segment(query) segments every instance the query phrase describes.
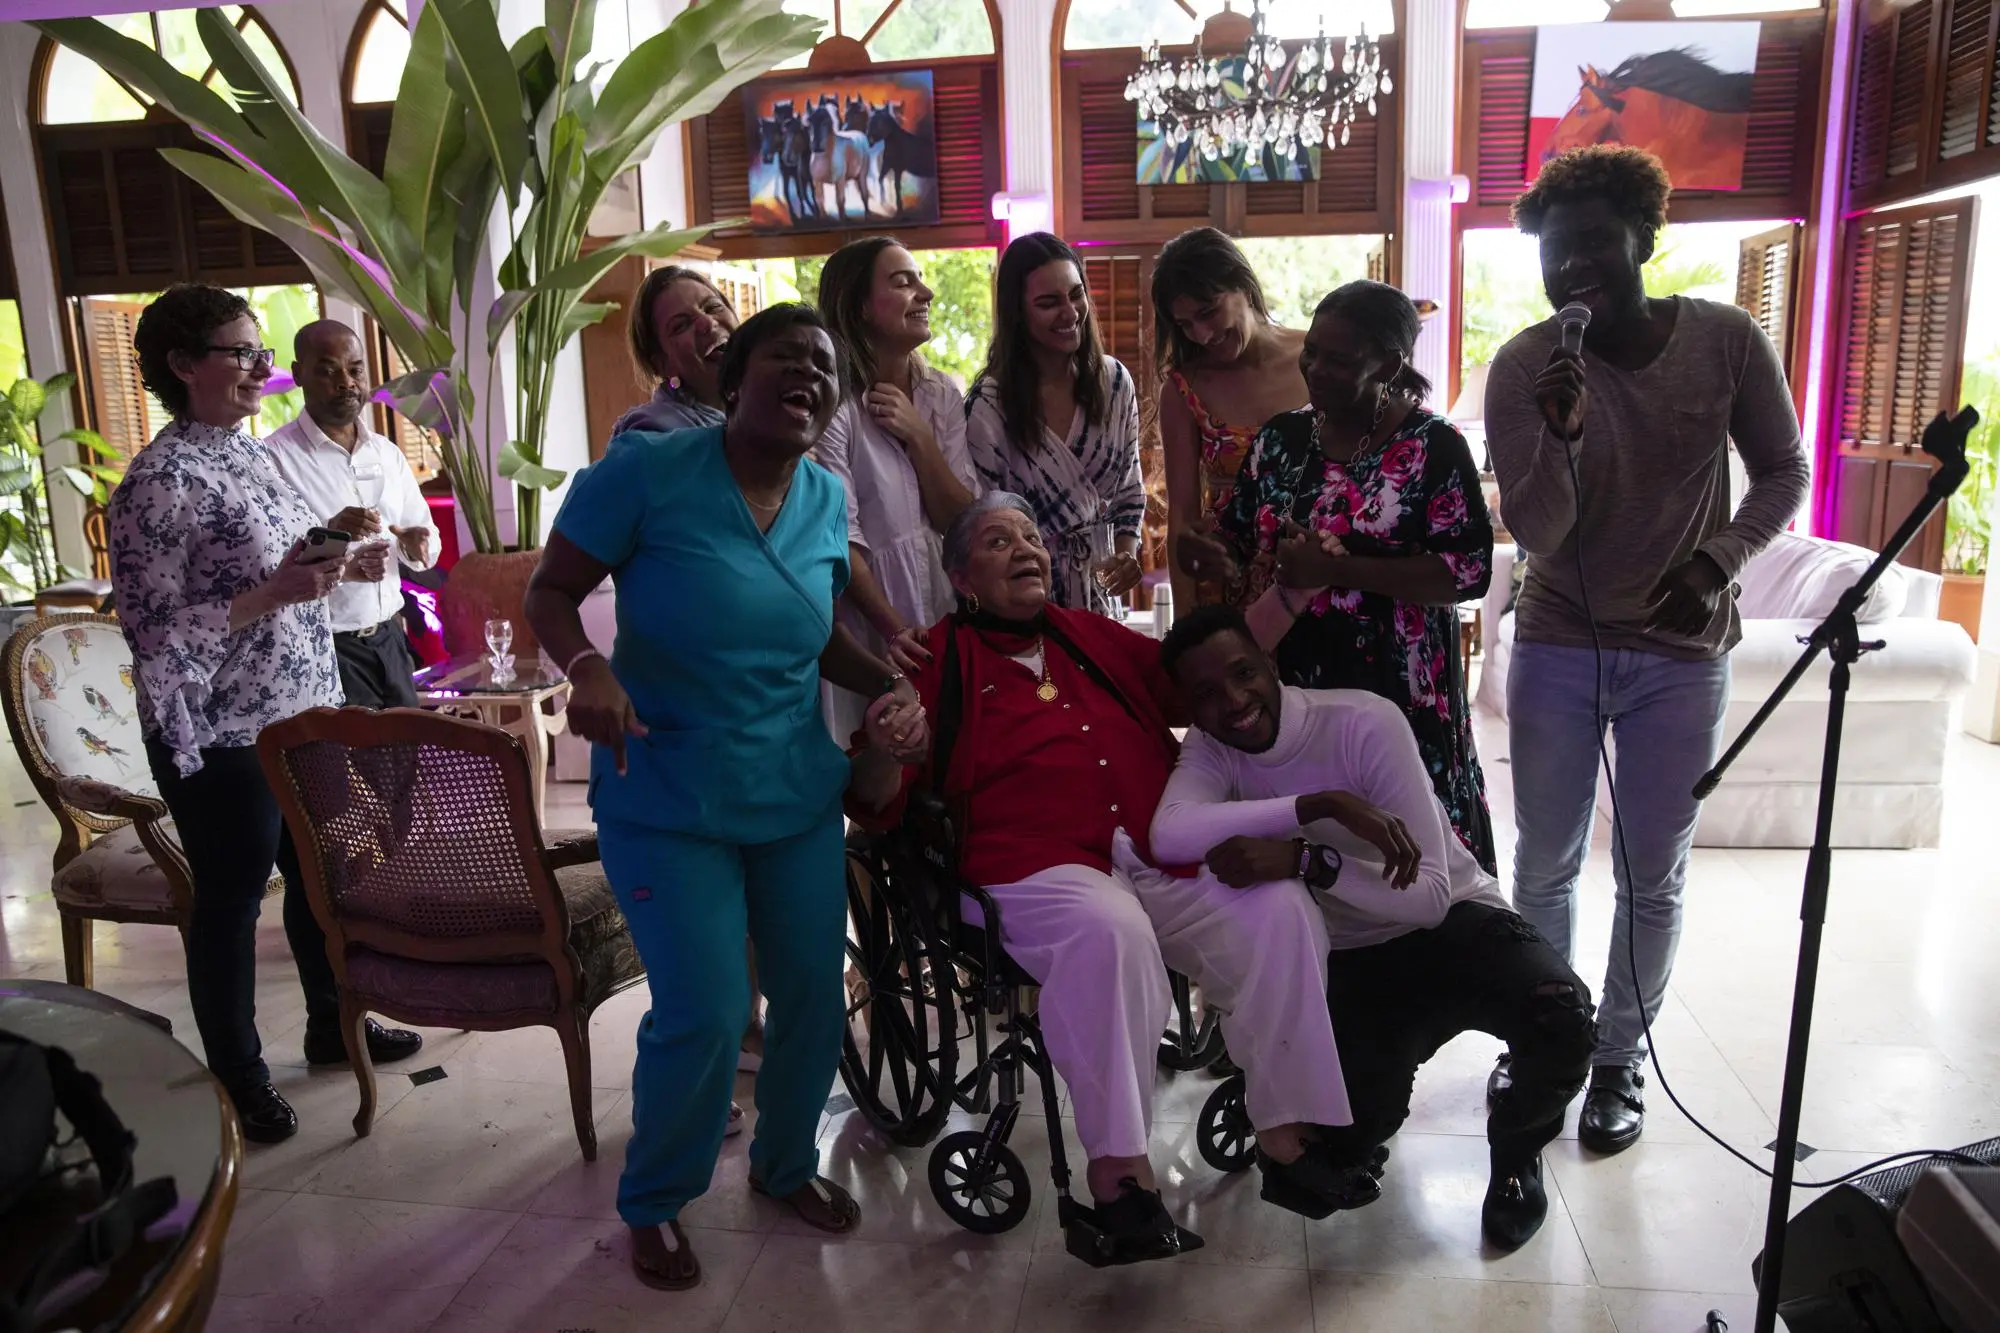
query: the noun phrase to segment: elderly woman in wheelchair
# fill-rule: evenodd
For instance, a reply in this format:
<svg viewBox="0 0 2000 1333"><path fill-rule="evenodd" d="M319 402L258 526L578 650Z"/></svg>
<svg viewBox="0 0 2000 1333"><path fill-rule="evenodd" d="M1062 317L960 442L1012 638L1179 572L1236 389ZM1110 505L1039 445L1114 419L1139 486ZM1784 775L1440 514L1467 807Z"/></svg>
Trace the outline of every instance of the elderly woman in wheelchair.
<svg viewBox="0 0 2000 1333"><path fill-rule="evenodd" d="M1050 604L1050 563L1028 504L1007 493L989 493L961 515L946 534L943 558L961 608L931 628L916 685L933 725L929 763L908 770L866 750L857 757L849 808L865 826L888 828L901 819L913 796L940 799L953 827L954 885L966 891L963 910L1040 989L1037 1040L1069 1087L1076 1129L1086 1151L1089 1208L1062 1199L1070 1250L1096 1264L1171 1257L1202 1242L1172 1220L1161 1198L1148 1157L1154 1058L1170 1009L1168 968L1187 975L1220 1012L1229 1049L1245 1073L1247 1111L1256 1135L1265 1199L1315 1218L1374 1198L1373 1179L1316 1151L1313 1126L1348 1124L1351 1118L1325 1001L1327 938L1322 914L1296 879L1232 889L1211 873L1155 866L1147 845L1149 826L1178 751L1172 731L1184 711L1160 666L1158 643L1107 618ZM1291 622L1275 599L1255 617L1260 638L1279 638ZM934 974L951 979L964 962L932 963ZM1058 1191L1067 1179L1058 1154Z"/></svg>

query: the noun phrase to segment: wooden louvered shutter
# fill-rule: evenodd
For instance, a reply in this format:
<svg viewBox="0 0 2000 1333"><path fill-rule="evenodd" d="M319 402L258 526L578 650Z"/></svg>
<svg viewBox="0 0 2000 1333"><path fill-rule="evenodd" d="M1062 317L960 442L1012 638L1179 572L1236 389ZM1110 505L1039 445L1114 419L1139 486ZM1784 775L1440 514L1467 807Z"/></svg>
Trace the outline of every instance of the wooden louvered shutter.
<svg viewBox="0 0 2000 1333"><path fill-rule="evenodd" d="M1124 96L1125 79L1122 74L1109 77L1080 79L1077 84L1075 134L1067 137L1078 155L1080 170L1070 174L1078 183L1080 218L1087 222L1133 220L1140 216L1140 198L1137 177L1138 150L1136 109Z"/></svg>
<svg viewBox="0 0 2000 1333"><path fill-rule="evenodd" d="M144 304L87 298L79 303L83 342L86 354L87 400L92 428L103 436L114 452L113 464L127 461L167 423L167 416L143 386L132 342Z"/></svg>
<svg viewBox="0 0 2000 1333"><path fill-rule="evenodd" d="M1139 405L1141 462L1148 495L1147 515L1142 542L1142 563L1149 569L1161 567L1165 539L1164 474L1160 456L1157 403L1159 381L1155 361L1150 289L1154 257L1151 252L1086 253L1084 268L1094 316L1106 354L1119 360L1133 377Z"/></svg>
<svg viewBox="0 0 2000 1333"><path fill-rule="evenodd" d="M1460 161L1470 165L1471 197L1467 207L1459 210L1465 227L1507 225L1512 201L1523 192L1529 130L1529 111L1533 64L1533 35L1510 34L1468 34L1464 46L1464 95L1462 99Z"/></svg>
<svg viewBox="0 0 2000 1333"><path fill-rule="evenodd" d="M1781 364L1790 366L1790 335L1796 285L1796 267L1800 230L1799 224L1790 223L1740 241L1736 304L1750 312L1776 346Z"/></svg>
<svg viewBox="0 0 2000 1333"><path fill-rule="evenodd" d="M1936 0L1924 0L1898 11L1895 22L1896 32L1891 64L1884 174L1889 179L1917 172L1923 163L1923 144L1929 88L1926 76L1930 61Z"/></svg>
<svg viewBox="0 0 2000 1333"><path fill-rule="evenodd" d="M1861 217L1851 223L1844 271L1846 284L1842 341L1843 361L1834 416L1839 454L1837 537L1877 548L1910 509L1929 480L1934 464L1917 446L1922 432L1935 413L1955 407L1962 372L1963 341L1977 200L1969 197ZM1942 567L1944 518L1941 512L1904 553L1903 561L1935 572Z"/></svg>

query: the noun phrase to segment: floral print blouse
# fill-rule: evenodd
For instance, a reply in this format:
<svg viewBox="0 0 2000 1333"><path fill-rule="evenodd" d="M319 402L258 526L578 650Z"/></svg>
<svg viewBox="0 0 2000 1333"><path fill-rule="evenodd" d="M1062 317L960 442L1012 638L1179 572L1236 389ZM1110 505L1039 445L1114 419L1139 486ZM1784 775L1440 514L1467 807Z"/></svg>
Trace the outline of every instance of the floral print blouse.
<svg viewBox="0 0 2000 1333"><path fill-rule="evenodd" d="M1092 422L1079 407L1064 437L1043 425L1039 449L1025 454L1008 435L996 381L981 377L965 399L967 444L984 489L1017 493L1029 503L1052 561L1055 604L1109 615L1112 601L1093 577L1092 565L1113 553L1117 534L1141 535L1146 503L1139 449L1139 419L1136 389L1131 375L1117 359L1104 358L1105 413L1102 421Z"/></svg>
<svg viewBox="0 0 2000 1333"><path fill-rule="evenodd" d="M233 632L229 628L231 599L265 580L318 519L279 474L260 441L243 431L175 420L137 454L109 502L107 519L115 603L133 657L142 734L169 747L183 777L200 770L202 748L252 746L264 727L319 705L338 706L342 700L326 603L290 604Z"/></svg>
<svg viewBox="0 0 2000 1333"><path fill-rule="evenodd" d="M1314 532L1336 535L1351 556L1435 556L1444 562L1463 601L1483 596L1490 576L1493 535L1476 468L1463 436L1442 416L1417 408L1386 442L1342 463L1321 452L1310 409L1273 417L1260 434L1219 523L1219 533L1233 543L1260 588L1270 580L1277 541L1286 518ZM1314 599L1274 653L1283 682L1304 688L1361 688L1396 702L1409 719L1423 758L1454 829L1490 873L1496 868L1493 837L1465 688L1456 607L1421 605L1335 586Z"/></svg>

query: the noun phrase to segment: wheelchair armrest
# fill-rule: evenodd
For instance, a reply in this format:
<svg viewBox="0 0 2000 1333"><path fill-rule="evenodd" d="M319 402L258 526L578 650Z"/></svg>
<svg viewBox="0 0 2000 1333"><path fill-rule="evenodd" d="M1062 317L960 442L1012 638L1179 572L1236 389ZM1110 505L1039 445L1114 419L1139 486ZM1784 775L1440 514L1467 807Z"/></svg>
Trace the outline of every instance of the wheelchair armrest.
<svg viewBox="0 0 2000 1333"><path fill-rule="evenodd" d="M548 829L543 834L548 867L551 871L600 860L596 829Z"/></svg>

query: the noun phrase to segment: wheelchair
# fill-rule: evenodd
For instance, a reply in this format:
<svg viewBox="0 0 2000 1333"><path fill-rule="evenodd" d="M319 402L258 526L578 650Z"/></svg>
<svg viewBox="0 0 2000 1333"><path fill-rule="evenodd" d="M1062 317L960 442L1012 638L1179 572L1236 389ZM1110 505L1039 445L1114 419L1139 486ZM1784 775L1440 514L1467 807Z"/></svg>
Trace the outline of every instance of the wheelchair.
<svg viewBox="0 0 2000 1333"><path fill-rule="evenodd" d="M1032 1188L1020 1157L1007 1145L1019 1118L1026 1071L1038 1078L1050 1135L1051 1171L1067 1250L1096 1268L1130 1261L1093 1222L1091 1208L1072 1199L1054 1073L1030 999L1038 985L999 945L1000 908L985 890L956 876L948 820L936 802L912 795L910 816L887 834L853 833L847 844L849 990L840 1071L845 1089L866 1121L900 1147L932 1146L928 1164L929 1188L952 1221L975 1234L998 1234L1016 1227L1031 1212ZM1214 1012L1195 1013L1194 993L1184 977L1171 976L1177 1023L1162 1039L1157 1061L1173 1072L1206 1068L1227 1055ZM1243 1105L1240 1073L1221 1083L1203 1113L1202 1157L1220 1169L1242 1170L1254 1159L1254 1139ZM954 1109L988 1117L984 1127L938 1136ZM961 921L961 897L978 905L979 922ZM970 1068L959 1070L969 1041Z"/></svg>

